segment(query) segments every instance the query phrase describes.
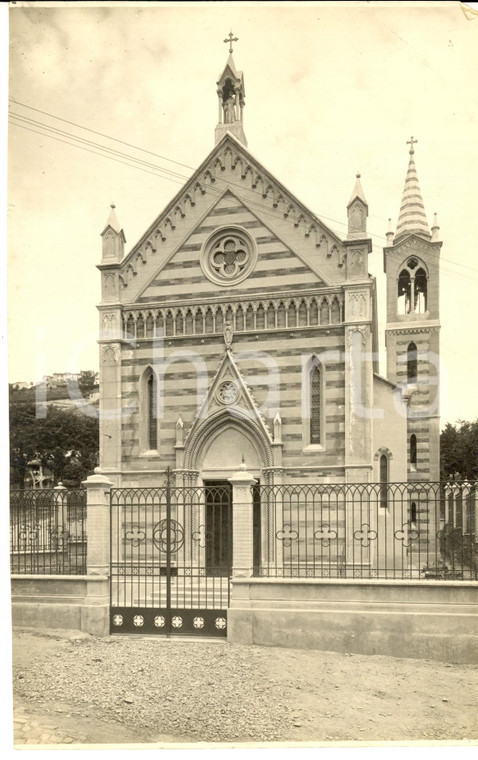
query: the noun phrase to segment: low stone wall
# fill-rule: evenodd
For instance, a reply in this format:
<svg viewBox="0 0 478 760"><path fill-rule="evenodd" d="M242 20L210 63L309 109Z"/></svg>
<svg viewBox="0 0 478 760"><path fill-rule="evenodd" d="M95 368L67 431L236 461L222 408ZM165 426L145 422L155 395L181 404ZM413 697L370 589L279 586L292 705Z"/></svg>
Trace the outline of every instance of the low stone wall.
<svg viewBox="0 0 478 760"><path fill-rule="evenodd" d="M98 635L107 635L109 631L109 581L106 576L28 575L11 575L12 622L14 626L75 629Z"/></svg>
<svg viewBox="0 0 478 760"><path fill-rule="evenodd" d="M459 663L478 663L478 582L391 580L362 580L273 579L250 578L232 580L231 604L228 615L228 640L232 643L302 648L364 654L379 654L399 657L424 658Z"/></svg>

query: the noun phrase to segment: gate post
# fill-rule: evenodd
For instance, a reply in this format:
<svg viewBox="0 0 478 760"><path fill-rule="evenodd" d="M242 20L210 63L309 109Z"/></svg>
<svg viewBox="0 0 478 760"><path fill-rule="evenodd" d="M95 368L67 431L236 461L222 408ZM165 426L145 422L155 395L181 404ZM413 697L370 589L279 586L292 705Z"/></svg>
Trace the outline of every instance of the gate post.
<svg viewBox="0 0 478 760"><path fill-rule="evenodd" d="M83 483L87 491L87 512L86 516L87 554L86 562L87 566L86 598L85 603L81 610L81 630L98 635L105 635L109 633L110 578L110 491L113 484L102 472L101 468L97 467L94 475L89 476Z"/></svg>
<svg viewBox="0 0 478 760"><path fill-rule="evenodd" d="M246 465L243 461L239 469L229 480L232 486L232 515L233 529L232 552L232 578L243 578L252 576L253 572L253 495L251 486L256 483L256 479L248 472Z"/></svg>

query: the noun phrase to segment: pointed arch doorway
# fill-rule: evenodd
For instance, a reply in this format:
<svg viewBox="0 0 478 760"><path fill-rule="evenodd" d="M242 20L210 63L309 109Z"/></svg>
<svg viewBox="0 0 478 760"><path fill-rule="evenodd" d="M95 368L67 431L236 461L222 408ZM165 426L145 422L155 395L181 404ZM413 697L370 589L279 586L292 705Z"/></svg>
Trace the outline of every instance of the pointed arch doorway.
<svg viewBox="0 0 478 760"><path fill-rule="evenodd" d="M254 490L253 531L253 544L254 566L259 568L261 560L261 544L262 538L260 500L258 486L260 485L263 467L267 465L267 456L264 456L263 444L253 422L230 415L223 415L221 420L214 420L210 426L205 426L201 444L197 451L197 467L201 484L205 486L206 500L206 533L210 538L209 546L206 552L206 566L208 574L221 573L232 566L232 546L233 536L231 511L227 513L214 503L214 494L219 486L230 488L229 478L236 472L242 461L246 462L248 470L258 482Z"/></svg>

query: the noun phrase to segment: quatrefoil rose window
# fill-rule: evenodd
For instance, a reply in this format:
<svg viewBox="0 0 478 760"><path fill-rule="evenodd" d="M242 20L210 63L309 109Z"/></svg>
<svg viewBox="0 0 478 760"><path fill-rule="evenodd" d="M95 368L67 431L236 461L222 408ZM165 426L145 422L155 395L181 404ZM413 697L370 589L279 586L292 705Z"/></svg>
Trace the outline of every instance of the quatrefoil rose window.
<svg viewBox="0 0 478 760"><path fill-rule="evenodd" d="M255 262L255 248L252 240L246 233L238 228L227 228L216 232L209 238L203 250L202 263L203 270L207 277L215 283L227 286L235 284L246 278L254 266Z"/></svg>

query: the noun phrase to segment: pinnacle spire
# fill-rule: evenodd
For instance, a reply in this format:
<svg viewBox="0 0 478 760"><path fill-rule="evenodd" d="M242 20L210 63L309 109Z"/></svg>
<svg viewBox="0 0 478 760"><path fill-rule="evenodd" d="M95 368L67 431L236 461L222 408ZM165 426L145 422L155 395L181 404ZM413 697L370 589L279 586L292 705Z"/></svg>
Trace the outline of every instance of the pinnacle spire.
<svg viewBox="0 0 478 760"><path fill-rule="evenodd" d="M348 208L356 198L360 199L364 204L368 206L361 183L361 173L357 171L355 184L348 204Z"/></svg>
<svg viewBox="0 0 478 760"><path fill-rule="evenodd" d="M399 215L395 237L395 242L406 235L414 233L430 240L431 236L429 229L423 201L419 185L417 172L414 157L414 143L418 142L413 138L406 143L410 145L409 153L410 157L404 187Z"/></svg>
<svg viewBox="0 0 478 760"><path fill-rule="evenodd" d="M110 206L111 210L107 221L105 227L110 226L115 232L120 233L122 232L122 227L117 217L115 210L115 204L111 202Z"/></svg>

